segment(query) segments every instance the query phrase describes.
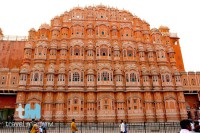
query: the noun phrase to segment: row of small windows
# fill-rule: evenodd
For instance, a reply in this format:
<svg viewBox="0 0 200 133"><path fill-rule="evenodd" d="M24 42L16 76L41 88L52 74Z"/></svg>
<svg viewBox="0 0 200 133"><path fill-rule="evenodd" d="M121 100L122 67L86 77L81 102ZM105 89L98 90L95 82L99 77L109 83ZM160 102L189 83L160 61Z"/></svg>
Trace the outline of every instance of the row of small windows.
<svg viewBox="0 0 200 133"><path fill-rule="evenodd" d="M112 72L104 71L101 73L97 73L97 81L113 81L113 74ZM72 73L70 72L68 76L69 78L69 82L83 82L83 78L84 76L83 72L76 72ZM127 73L126 76L126 82L140 82L140 78L138 74L134 73ZM31 81L38 82L38 81L42 82L43 80L43 74L41 73L36 73L38 72L34 73L33 73L31 77ZM170 74L163 74L165 75L161 75L161 78L162 82L169 82L173 81L170 79L172 79ZM54 74L47 74L47 82L54 82ZM65 74L59 74L57 80L59 82L65 82ZM115 81L116 80L118 82L123 81L123 76L121 75L116 75ZM94 75L88 75L87 77L87 81L90 82L94 81ZM27 77L27 75L23 74L20 75L20 80L22 81L26 81ZM143 76L143 82L149 82L149 76ZM152 81L154 82L158 82L158 76L152 76ZM176 76L175 79L176 82L180 82L181 80L180 76ZM192 85L195 81L194 78L193 80L192 78ZM185 83L185 79L184 78L183 83Z"/></svg>
<svg viewBox="0 0 200 133"><path fill-rule="evenodd" d="M97 48L96 55L99 56L111 56L111 52L112 53L110 48ZM133 51L132 48L130 49L124 49L123 52L123 57L136 57L137 53L136 49L134 47ZM71 48L70 51L70 55L73 56L73 55L76 56L83 56L84 52L84 49L82 48ZM35 57L37 55L43 57L41 56L46 55L46 51L44 49L44 51L37 49L36 49L35 53ZM165 51L161 51L157 52L157 58L166 58L166 54ZM50 51L49 55L52 56L56 56L57 54L57 50L50 50ZM87 53L88 56L94 56L94 51L92 50L88 50ZM67 56L66 55L67 50L60 50L60 54L63 56ZM153 52L149 52L147 55L148 58L152 58L154 57L154 53ZM145 53L143 52L139 52L139 56L140 58L144 58L145 57ZM120 55L120 51L114 51L114 56L115 56L119 57ZM174 58L174 54L170 54L169 58ZM25 53L30 56L31 51L25 52Z"/></svg>
<svg viewBox="0 0 200 133"><path fill-rule="evenodd" d="M100 30L99 27L96 31L96 34L97 36L100 35L103 37L106 37L106 35L109 36L110 34L111 33L112 33L111 35L114 37L117 37L118 33L121 33L121 35L123 38L132 37L133 37L133 34L131 30L127 30L119 32L118 32L115 30L111 32L110 33L109 30L110 29L104 28ZM83 37L84 33L84 28L72 28L72 32L71 33L72 37L76 36ZM54 39L60 36L58 35L60 34L59 31L53 31L52 34L52 38ZM87 35L91 36L94 33L93 30L89 29L87 29ZM62 31L66 33L62 33L63 38L64 37L67 37L68 33L68 31ZM41 34L41 38L44 38L45 36L45 34Z"/></svg>

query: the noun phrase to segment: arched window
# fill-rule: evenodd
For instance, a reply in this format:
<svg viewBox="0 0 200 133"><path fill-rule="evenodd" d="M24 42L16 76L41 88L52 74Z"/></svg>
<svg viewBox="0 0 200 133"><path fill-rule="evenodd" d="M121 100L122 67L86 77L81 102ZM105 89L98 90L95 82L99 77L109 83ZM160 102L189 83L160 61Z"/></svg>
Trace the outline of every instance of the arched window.
<svg viewBox="0 0 200 133"><path fill-rule="evenodd" d="M123 52L123 56L126 57L126 50L124 48Z"/></svg>
<svg viewBox="0 0 200 133"><path fill-rule="evenodd" d="M93 56L93 51L92 50L88 50L87 52L88 54L86 55L90 56Z"/></svg>
<svg viewBox="0 0 200 133"><path fill-rule="evenodd" d="M87 81L90 82L94 81L94 75L88 75L87 77Z"/></svg>
<svg viewBox="0 0 200 133"><path fill-rule="evenodd" d="M53 81L54 81L54 75L52 74L48 74L47 77L47 81L50 81L48 82Z"/></svg>
<svg viewBox="0 0 200 133"><path fill-rule="evenodd" d="M74 55L79 56L80 56L80 49L76 48L74 50Z"/></svg>
<svg viewBox="0 0 200 133"><path fill-rule="evenodd" d="M161 58L165 58L165 51L162 50L161 53Z"/></svg>
<svg viewBox="0 0 200 133"><path fill-rule="evenodd" d="M185 85L187 85L187 80L185 79L183 79L183 85L187 86Z"/></svg>
<svg viewBox="0 0 200 133"><path fill-rule="evenodd" d="M41 46L39 46L38 49L38 55L41 56L42 54L43 47Z"/></svg>
<svg viewBox="0 0 200 133"><path fill-rule="evenodd" d="M135 73L131 73L130 76L130 82L136 82L137 78L136 80L136 74Z"/></svg>
<svg viewBox="0 0 200 133"><path fill-rule="evenodd" d="M101 81L109 81L109 73L105 71L101 74Z"/></svg>
<svg viewBox="0 0 200 133"><path fill-rule="evenodd" d="M170 78L169 74L166 74L166 82L170 82Z"/></svg>
<svg viewBox="0 0 200 133"><path fill-rule="evenodd" d="M103 56L108 56L108 50L105 48L101 48L100 51L100 55Z"/></svg>
<svg viewBox="0 0 200 133"><path fill-rule="evenodd" d="M133 49L130 47L128 47L127 50L127 56L132 57L133 55Z"/></svg>
<svg viewBox="0 0 200 133"><path fill-rule="evenodd" d="M36 73L34 75L34 81L39 81L39 75L40 74Z"/></svg>
<svg viewBox="0 0 200 133"><path fill-rule="evenodd" d="M58 81L60 82L64 82L65 80L65 75L63 74L59 74L58 77Z"/></svg>
<svg viewBox="0 0 200 133"><path fill-rule="evenodd" d="M74 72L73 75L73 81L77 82L80 81L80 76L78 72Z"/></svg>
<svg viewBox="0 0 200 133"><path fill-rule="evenodd" d="M192 79L191 82L192 86L193 85L197 84L195 83L195 79Z"/></svg>
<svg viewBox="0 0 200 133"><path fill-rule="evenodd" d="M27 77L27 75L25 74L21 74L20 77L21 82L22 81L26 81Z"/></svg>
<svg viewBox="0 0 200 133"><path fill-rule="evenodd" d="M176 76L175 78L176 82L180 82L180 76Z"/></svg>

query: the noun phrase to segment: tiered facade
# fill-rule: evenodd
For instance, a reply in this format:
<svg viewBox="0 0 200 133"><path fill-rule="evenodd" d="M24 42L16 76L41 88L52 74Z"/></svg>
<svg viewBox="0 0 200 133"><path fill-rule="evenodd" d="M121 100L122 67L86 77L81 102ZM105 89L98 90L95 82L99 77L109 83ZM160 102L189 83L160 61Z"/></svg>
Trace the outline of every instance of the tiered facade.
<svg viewBox="0 0 200 133"><path fill-rule="evenodd" d="M125 10L120 10L99 5L95 7L75 8L51 20L51 25L46 24L42 24L38 30L30 29L29 36L24 47L24 55L22 65L17 69L8 69L2 68L0 72L0 82L7 81L9 76L8 89L15 84L11 85L15 79L18 84L14 87L17 92L16 109L20 103L23 106L28 103L32 104L37 103L41 105L42 109L42 119L49 121L70 121L74 117L77 121L90 122L116 122L122 119L131 122L151 122L178 121L187 117L186 105L183 85L186 81L189 82L188 76L179 72L184 71L184 67L179 43L179 39L176 34L170 33L168 27L162 26L158 29L154 28L150 30L149 24ZM200 85L196 81L200 81L200 76L195 74L195 85ZM21 121L16 110L15 112L15 119ZM16 73L16 76L13 77L7 73ZM1 84L0 89L3 89L4 84Z"/></svg>

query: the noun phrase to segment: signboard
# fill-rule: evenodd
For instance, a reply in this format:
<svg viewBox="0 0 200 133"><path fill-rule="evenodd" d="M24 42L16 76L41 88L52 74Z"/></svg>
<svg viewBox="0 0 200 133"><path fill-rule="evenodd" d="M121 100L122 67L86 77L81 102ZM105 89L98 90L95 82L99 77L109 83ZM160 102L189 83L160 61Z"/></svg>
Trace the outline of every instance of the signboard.
<svg viewBox="0 0 200 133"><path fill-rule="evenodd" d="M30 104L26 104L24 109L23 107L22 109L22 105L20 104L19 104L17 109L16 107L16 111L18 112L18 117L22 119L40 119L41 117L41 109L40 105L36 103L35 105L34 103L34 109L31 109L31 108ZM24 111L24 116L23 114Z"/></svg>

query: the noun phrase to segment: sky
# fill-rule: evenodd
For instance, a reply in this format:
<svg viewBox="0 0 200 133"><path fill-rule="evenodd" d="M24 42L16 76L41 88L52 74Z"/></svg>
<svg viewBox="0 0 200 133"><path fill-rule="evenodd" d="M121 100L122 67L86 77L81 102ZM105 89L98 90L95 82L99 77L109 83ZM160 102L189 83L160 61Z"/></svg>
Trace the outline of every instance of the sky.
<svg viewBox="0 0 200 133"><path fill-rule="evenodd" d="M41 24L45 23L50 24L51 19L58 15L60 15L66 11L68 11L74 7L81 7L97 5L102 4L106 6L113 7L120 9L124 9L129 11L142 19L146 20L150 25L151 28L159 28L160 25L169 26L170 32L177 33L180 39L179 43L180 42L185 69L187 71L200 71L200 48L199 36L200 26L200 0L1 0L0 5L0 27L2 30L4 35L10 35L27 36L30 29L34 27L37 31Z"/></svg>

